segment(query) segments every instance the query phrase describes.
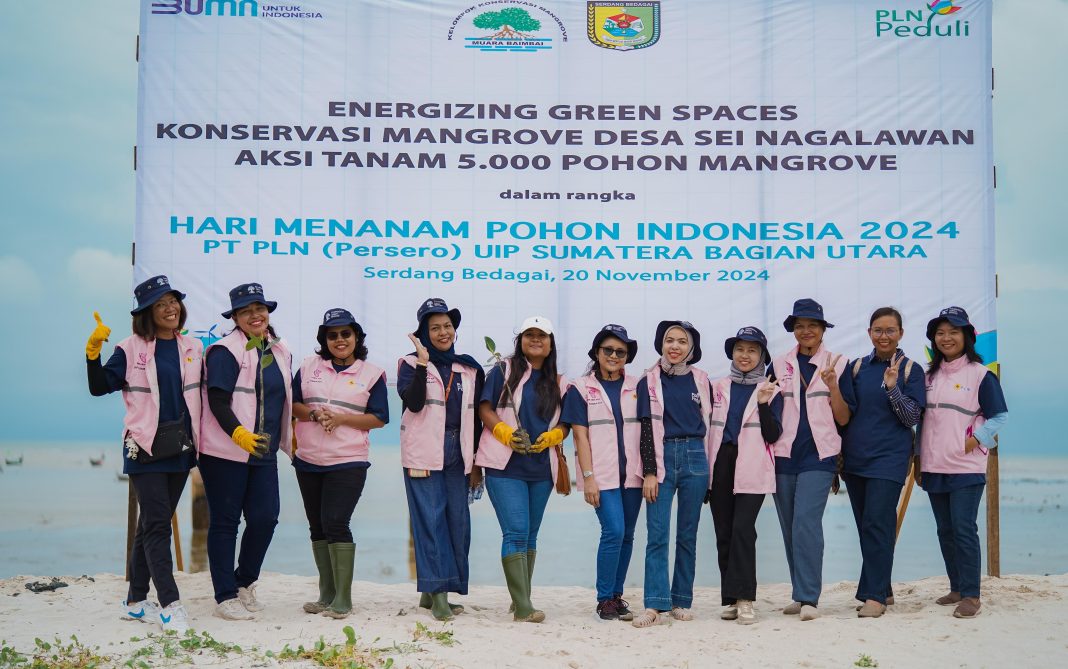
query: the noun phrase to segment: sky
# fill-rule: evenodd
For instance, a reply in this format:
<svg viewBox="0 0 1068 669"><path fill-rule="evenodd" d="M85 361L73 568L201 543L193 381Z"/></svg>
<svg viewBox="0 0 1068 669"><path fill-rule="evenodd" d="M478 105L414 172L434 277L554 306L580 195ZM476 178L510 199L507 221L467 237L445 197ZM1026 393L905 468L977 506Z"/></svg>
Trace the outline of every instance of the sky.
<svg viewBox="0 0 1068 669"><path fill-rule="evenodd" d="M93 326L92 311L121 315L131 307L130 247L134 224L133 148L136 131L137 65L134 56L139 17L136 4L127 0L97 0L93 2L7 3L0 29L0 201L4 202L0 251L0 343L7 352L6 383L0 385L0 447L17 450L24 443L117 438L123 407L118 397L91 398L86 390L83 345ZM1058 455L1064 453L1062 430L1055 421L1068 403L1053 386L1068 378L1068 357L1057 354L1056 345L1068 330L1068 267L1063 254L1068 242L1068 130L1066 126L1068 53L1068 0L994 2L993 58L995 67L994 122L997 239L999 355L1011 420L1001 436L1002 453ZM127 323L113 323L119 340Z"/></svg>

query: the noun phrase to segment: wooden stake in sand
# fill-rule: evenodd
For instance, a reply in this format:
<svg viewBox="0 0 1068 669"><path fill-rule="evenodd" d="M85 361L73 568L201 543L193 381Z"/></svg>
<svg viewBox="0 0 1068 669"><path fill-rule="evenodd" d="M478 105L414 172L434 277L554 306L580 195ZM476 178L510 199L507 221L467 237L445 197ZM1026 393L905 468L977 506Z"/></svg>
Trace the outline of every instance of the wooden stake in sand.
<svg viewBox="0 0 1068 669"><path fill-rule="evenodd" d="M898 507L897 516L895 540L899 537L915 481L915 470L916 458L910 458L909 469L906 481Z"/></svg>

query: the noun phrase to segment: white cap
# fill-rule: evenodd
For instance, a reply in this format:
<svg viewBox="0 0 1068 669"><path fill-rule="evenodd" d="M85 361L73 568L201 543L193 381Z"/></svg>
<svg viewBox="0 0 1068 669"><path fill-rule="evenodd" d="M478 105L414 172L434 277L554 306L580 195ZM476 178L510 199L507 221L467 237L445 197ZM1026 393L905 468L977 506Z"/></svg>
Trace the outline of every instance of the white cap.
<svg viewBox="0 0 1068 669"><path fill-rule="evenodd" d="M532 316L523 321L519 333L525 332L530 329L536 329L550 335L553 334L553 326L550 320L541 316Z"/></svg>

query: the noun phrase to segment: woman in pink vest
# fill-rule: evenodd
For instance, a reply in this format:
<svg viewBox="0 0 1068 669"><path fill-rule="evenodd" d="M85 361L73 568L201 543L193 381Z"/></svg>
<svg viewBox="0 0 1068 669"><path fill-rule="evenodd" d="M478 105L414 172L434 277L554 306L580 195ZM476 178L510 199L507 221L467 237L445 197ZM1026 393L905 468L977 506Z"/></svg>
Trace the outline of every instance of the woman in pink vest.
<svg viewBox="0 0 1068 669"><path fill-rule="evenodd" d="M775 492L775 467L772 445L782 433L781 420L783 401L776 383L769 382L764 375L770 359L765 335L758 327L746 326L725 341L724 350L731 362L730 375L712 382L711 451L708 459L712 464L710 487L707 498L711 508L716 536L721 585L721 618L751 625L756 620L753 604L756 593L756 521L765 496Z"/></svg>
<svg viewBox="0 0 1068 669"><path fill-rule="evenodd" d="M643 377L637 388L638 417L641 421L640 446L641 473L643 477L643 497L646 501L647 535L643 600L645 611L631 622L635 627L644 628L657 624L667 611L674 620L690 621L696 558L696 539L703 501L708 490L710 474L708 455L711 432L709 423L712 407L708 374L693 365L701 359L700 334L689 321L661 321L657 327L654 347L661 358ZM668 556L672 504L678 495L674 571L669 585Z"/></svg>
<svg viewBox="0 0 1068 669"><path fill-rule="evenodd" d="M340 619L350 615L355 550L350 525L351 516L364 488L369 464L369 431L388 424L388 399L383 369L367 362L366 334L348 310L335 308L327 311L317 332L318 352L304 359L292 383L292 397L297 449L292 460L308 520L313 555L319 575L319 598L302 606L306 612Z"/></svg>
<svg viewBox="0 0 1068 669"><path fill-rule="evenodd" d="M436 620L448 620L465 610L462 606L448 603L448 592L467 595L469 580L468 559L471 537L468 491L479 486L480 478L472 473L481 423L477 414L477 403L484 381L484 374L478 360L455 352L456 331L462 318L458 309L449 309L443 299L431 298L422 303L417 312L418 329L409 336L416 350L398 361L397 389L403 403L400 438L403 473L413 535L420 606L429 609Z"/></svg>
<svg viewBox="0 0 1068 669"><path fill-rule="evenodd" d="M546 615L531 603L531 583L537 549L537 538L547 501L553 489L558 469L557 449L568 433L568 427L560 423L561 401L567 380L557 372L557 352L552 324L547 318L535 316L525 319L514 341L514 354L489 372L479 403L480 416L484 425L475 462L486 474L486 487L502 530L501 559L516 621L543 623ZM516 430L521 426L529 439L520 437Z"/></svg>
<svg viewBox="0 0 1068 669"><path fill-rule="evenodd" d="M123 616L159 625L164 631L173 630L182 635L188 628L188 617L174 579L171 552L171 520L183 492L190 468L196 465L196 446L200 436L202 343L179 333L187 317L183 294L171 288L166 276L155 276L135 288L136 307L131 313L133 335L118 343L105 366L99 361L103 342L110 336L110 329L102 323L99 313L94 313L97 324L86 345L89 390L94 397L122 390L126 411L123 430L123 471L128 474L138 500L139 516L129 561L129 590L123 606ZM150 580L155 586L159 606L147 599Z"/></svg>
<svg viewBox="0 0 1068 669"><path fill-rule="evenodd" d="M976 520L985 485L988 449L996 447L995 436L1008 419L1006 402L997 376L986 367L975 349L976 334L965 310L959 307L948 307L928 323L926 335L934 347L927 377L927 403L920 430L920 484L929 494L937 528L937 534L950 583L950 592L936 600L939 605L956 605L953 615L959 618L972 618L980 613L980 585L981 549Z"/></svg>
<svg viewBox="0 0 1068 669"><path fill-rule="evenodd" d="M637 417L637 377L626 374L624 365L633 361L638 347L636 341L628 337L626 329L619 325L610 324L604 326L595 336L588 354L591 362L585 375L573 380L564 400L562 419L573 431L580 476L576 477L577 486L595 512L602 528L596 562L597 615L603 620L632 620L633 616L622 596L633 547L634 530L642 503L642 478L638 476L640 423Z"/></svg>
<svg viewBox="0 0 1068 669"><path fill-rule="evenodd" d="M208 410L203 412L199 464L209 505L210 524L206 543L216 603L215 615L228 620L249 620L266 607L256 596L256 583L276 526L280 508L277 465L277 451L291 452L291 357L288 347L275 333L268 319L278 304L265 298L261 284L249 283L237 286L229 293L231 308L221 315L233 319L235 326L227 335L207 348L205 381ZM243 516L245 523L235 569L238 527ZM248 344L252 336L271 347L266 351Z"/></svg>
<svg viewBox="0 0 1068 669"><path fill-rule="evenodd" d="M803 298L794 302L792 313L783 322L784 328L793 335L798 344L792 350L774 360L773 369L784 399L782 418L783 432L775 445L776 487L774 501L783 537L792 586L792 602L783 609L785 615L799 615L803 622L819 618L818 603L822 588L822 571L824 551L823 517L836 471L842 441L837 428L848 421L849 413L836 380L844 371L848 361L824 348L824 335L833 325L825 320L823 307L813 299ZM828 371L829 384L824 381L824 371Z"/></svg>

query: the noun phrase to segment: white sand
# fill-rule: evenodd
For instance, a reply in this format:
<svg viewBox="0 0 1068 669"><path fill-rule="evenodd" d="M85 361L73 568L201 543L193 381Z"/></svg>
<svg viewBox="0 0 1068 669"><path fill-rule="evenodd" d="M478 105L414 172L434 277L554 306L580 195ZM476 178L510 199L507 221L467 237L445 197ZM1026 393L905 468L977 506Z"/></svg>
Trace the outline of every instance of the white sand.
<svg viewBox="0 0 1068 669"><path fill-rule="evenodd" d="M304 614L299 605L318 593L313 578L264 573L257 592L269 607L253 622L230 622L211 616L214 604L207 573L176 575L195 628L208 631L215 639L275 652L287 644L311 646L321 635L331 644L343 641L342 626L352 625L363 641L378 647L409 642L418 621L434 630L451 629L458 644L448 647L434 641L422 641L418 651L392 655L396 666L627 667L786 667L851 667L862 653L871 657L882 667L1000 667L1063 666L1068 658L1068 635L1064 624L1068 576L1016 576L983 580L983 613L975 620L954 620L951 607L938 607L933 601L948 590L945 577L895 584L896 604L881 619L858 620L852 596L856 583L843 582L825 587L819 620L802 623L797 617L780 614L790 592L785 584L761 585L757 604L758 622L749 627L718 619L718 589L698 588L693 622L675 622L640 631L623 622L603 622L595 618L593 590L576 587L535 587L534 602L548 614L545 624L513 623L506 611L509 600L504 587L476 586L468 597L453 597L468 609L452 623L438 623L419 607L413 585L354 584L354 612L345 622ZM71 585L51 593L35 594L23 588L30 576L0 580L0 638L20 651L32 650L36 636L47 640L76 634L81 642L122 660L138 646L129 639L155 630L154 626L119 619L119 602L125 597L125 584L120 576L104 574L93 578L64 578ZM222 660L204 655L195 663L216 666L274 666L276 661L249 655ZM640 611L641 592L627 592L633 610Z"/></svg>

